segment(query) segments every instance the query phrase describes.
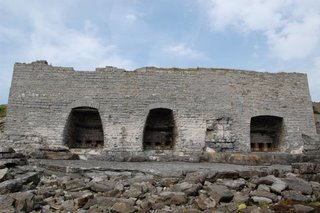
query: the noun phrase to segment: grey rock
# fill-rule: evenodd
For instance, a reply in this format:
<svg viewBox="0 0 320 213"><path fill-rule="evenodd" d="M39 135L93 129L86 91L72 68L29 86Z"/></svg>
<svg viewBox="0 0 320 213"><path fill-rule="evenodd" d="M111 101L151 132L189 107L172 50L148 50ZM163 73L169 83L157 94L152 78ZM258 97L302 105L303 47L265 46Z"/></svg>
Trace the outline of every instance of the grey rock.
<svg viewBox="0 0 320 213"><path fill-rule="evenodd" d="M89 186L87 186L87 185L82 179L76 178L77 179L69 180L64 180L62 184L62 188L69 191L76 191L83 190L89 188Z"/></svg>
<svg viewBox="0 0 320 213"><path fill-rule="evenodd" d="M164 191L159 194L159 200L166 204L167 205L181 205L187 203L188 200L186 194L183 192L178 192Z"/></svg>
<svg viewBox="0 0 320 213"><path fill-rule="evenodd" d="M306 181L300 178L296 177L287 177L289 178L284 178L283 181L287 184L289 189L301 192L303 194L309 195L312 194L312 188L310 184Z"/></svg>
<svg viewBox="0 0 320 213"><path fill-rule="evenodd" d="M116 182L114 188L114 190L118 190L119 192L123 192L124 190L124 184L120 182Z"/></svg>
<svg viewBox="0 0 320 213"><path fill-rule="evenodd" d="M314 212L314 208L312 207L299 204L297 204L293 205L293 206L296 213L309 213Z"/></svg>
<svg viewBox="0 0 320 213"><path fill-rule="evenodd" d="M230 189L239 191L240 190L246 186L246 181L242 178L238 178L240 179L231 180L233 179L219 179L215 182L218 184L226 186Z"/></svg>
<svg viewBox="0 0 320 213"><path fill-rule="evenodd" d="M226 186L213 184L209 182L206 181L204 184L204 190L207 191L208 195L210 195L217 203L222 202L230 202L233 198L233 192L229 190Z"/></svg>
<svg viewBox="0 0 320 213"><path fill-rule="evenodd" d="M208 173L206 172L190 172L192 173L187 173L185 178L184 181L185 182L196 184L199 183L203 183L208 175Z"/></svg>
<svg viewBox="0 0 320 213"><path fill-rule="evenodd" d="M76 198L74 198L74 204L76 208L77 209L82 208L89 200L93 198L94 195L90 192L86 191L82 191L79 195L76 196Z"/></svg>
<svg viewBox="0 0 320 213"><path fill-rule="evenodd" d="M130 213L135 211L133 203L130 201L128 202L122 201L118 202L117 202L112 206L111 211L117 213Z"/></svg>
<svg viewBox="0 0 320 213"><path fill-rule="evenodd" d="M320 200L320 183L311 181L309 182L312 187L313 193L313 194L317 200Z"/></svg>
<svg viewBox="0 0 320 213"><path fill-rule="evenodd" d="M163 178L161 178L160 183L161 186L164 187L169 187L175 184L179 181L179 178L165 177Z"/></svg>
<svg viewBox="0 0 320 213"><path fill-rule="evenodd" d="M23 158L19 159L20 158L16 158L14 159L0 159L0 169L2 169L6 167L10 168L18 166L22 166L27 165L27 160Z"/></svg>
<svg viewBox="0 0 320 213"><path fill-rule="evenodd" d="M4 169L0 169L0 182L1 182L7 179L9 169L8 171L8 168L2 168Z"/></svg>
<svg viewBox="0 0 320 213"><path fill-rule="evenodd" d="M132 186L141 188L141 191L144 193L149 192L154 193L156 191L156 187L154 186L149 182L139 182L141 183L136 183L132 184Z"/></svg>
<svg viewBox="0 0 320 213"><path fill-rule="evenodd" d="M16 192L22 189L23 185L27 185L29 183L36 185L39 183L40 179L39 175L41 174L37 172L30 172L25 174L20 177L10 180L5 181L0 183L0 193L3 194L7 193Z"/></svg>
<svg viewBox="0 0 320 213"><path fill-rule="evenodd" d="M281 179L277 178L273 175L267 175L269 176L262 177L258 179L257 179L255 183L259 185L260 184L272 185L273 183Z"/></svg>
<svg viewBox="0 0 320 213"><path fill-rule="evenodd" d="M72 200L65 200L67 201L63 201L61 204L62 209L67 212L74 212L76 210L74 205L74 201Z"/></svg>
<svg viewBox="0 0 320 213"><path fill-rule="evenodd" d="M235 192L234 195L233 202L240 204L241 203L247 203L249 199L249 192L245 192L241 191L242 192Z"/></svg>
<svg viewBox="0 0 320 213"><path fill-rule="evenodd" d="M138 198L142 193L142 188L140 187L135 186L131 185L130 188L131 189L126 190L123 194L124 197L133 198Z"/></svg>
<svg viewBox="0 0 320 213"><path fill-rule="evenodd" d="M89 173L85 173L84 176L85 177L89 177L87 178L91 179L92 182L99 182L106 181L108 180L108 176L105 173L101 172L87 172Z"/></svg>
<svg viewBox="0 0 320 213"><path fill-rule="evenodd" d="M307 162L303 162L301 163L294 163L292 164L292 168L293 170L297 170L300 174L310 174L317 173L317 171L315 171L315 168L319 167L316 165L319 163Z"/></svg>
<svg viewBox="0 0 320 213"><path fill-rule="evenodd" d="M0 202L1 210L7 210L11 209L13 205L15 200L13 200L15 199L7 195L0 195Z"/></svg>
<svg viewBox="0 0 320 213"><path fill-rule="evenodd" d="M220 203L216 208L217 212L221 213L232 212L237 212L238 205L235 203L231 202L229 203ZM213 212L216 213L216 211Z"/></svg>
<svg viewBox="0 0 320 213"><path fill-rule="evenodd" d="M138 182L152 182L154 181L154 177L153 175L149 175L139 174L129 179L128 180L128 181L130 184Z"/></svg>
<svg viewBox="0 0 320 213"><path fill-rule="evenodd" d="M281 192L287 188L287 186L286 182L283 181L279 179L280 180L278 180L272 184L270 188L272 192L274 192L280 194L281 194Z"/></svg>
<svg viewBox="0 0 320 213"><path fill-rule="evenodd" d="M272 203L272 200L268 198L264 197L255 196L251 197L251 198L254 203Z"/></svg>
<svg viewBox="0 0 320 213"><path fill-rule="evenodd" d="M302 194L301 192L292 190L286 190L288 191L283 191L282 194L285 199L289 200L305 202L311 202L312 200L311 198Z"/></svg>
<svg viewBox="0 0 320 213"><path fill-rule="evenodd" d="M258 190L262 190L270 192L270 186L265 184L262 184L258 185L257 191Z"/></svg>
<svg viewBox="0 0 320 213"><path fill-rule="evenodd" d="M94 192L106 192L110 191L114 189L114 184L101 184L103 183L90 182L89 184L90 190L92 190Z"/></svg>
<svg viewBox="0 0 320 213"><path fill-rule="evenodd" d="M200 194L194 201L196 205L197 205L200 210L202 210L213 209L216 205L216 201L214 199L210 198L203 194Z"/></svg>
<svg viewBox="0 0 320 213"><path fill-rule="evenodd" d="M187 182L183 182L181 183L175 184L172 188L173 191L185 192L187 196L193 195L192 196L196 195L202 186L200 183L196 184L192 184Z"/></svg>
<svg viewBox="0 0 320 213"><path fill-rule="evenodd" d="M34 204L33 200L34 196L34 194L28 191L24 192L19 192L11 194L9 195L15 200L14 203L15 209L18 211L23 211L28 212L32 211Z"/></svg>
<svg viewBox="0 0 320 213"><path fill-rule="evenodd" d="M97 204L98 204L98 200L96 198L92 198L88 200L82 208L82 209L87 210L92 206L93 206Z"/></svg>
<svg viewBox="0 0 320 213"><path fill-rule="evenodd" d="M0 147L0 151L1 155L3 153L15 153L15 150L13 148L9 147Z"/></svg>
<svg viewBox="0 0 320 213"><path fill-rule="evenodd" d="M263 190L254 190L256 191L252 191L250 194L251 196L264 197L270 199L274 202L278 201L278 196L270 192Z"/></svg>

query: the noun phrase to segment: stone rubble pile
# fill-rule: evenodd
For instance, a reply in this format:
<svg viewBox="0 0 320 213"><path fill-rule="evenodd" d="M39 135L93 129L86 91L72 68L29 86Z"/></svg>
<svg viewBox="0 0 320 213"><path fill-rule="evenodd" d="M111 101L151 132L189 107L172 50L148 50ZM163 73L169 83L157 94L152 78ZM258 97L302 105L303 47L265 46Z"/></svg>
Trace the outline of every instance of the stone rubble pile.
<svg viewBox="0 0 320 213"><path fill-rule="evenodd" d="M139 171L111 170L102 171L94 168L76 173L66 173L41 169L27 164L27 159L10 149L0 149L0 200L1 212L116 212L120 213L129 212L256 212L312 212L316 212L320 210L318 206L320 198L320 185L317 173L318 163L302 163L293 165L293 173L282 173L276 170L268 172L255 171L236 173L238 172L186 171L181 176L155 175Z"/></svg>

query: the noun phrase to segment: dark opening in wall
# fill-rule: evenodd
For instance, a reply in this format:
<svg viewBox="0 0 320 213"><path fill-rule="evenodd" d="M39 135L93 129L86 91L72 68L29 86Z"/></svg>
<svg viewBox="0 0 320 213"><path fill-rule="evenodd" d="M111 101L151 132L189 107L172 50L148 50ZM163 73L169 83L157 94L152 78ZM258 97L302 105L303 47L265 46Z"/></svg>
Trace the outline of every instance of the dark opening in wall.
<svg viewBox="0 0 320 213"><path fill-rule="evenodd" d="M65 144L70 148L99 148L103 147L104 142L103 144L104 138L102 124L100 116L98 110L94 108L88 107L80 107L76 108L73 108L70 114L66 125L65 132Z"/></svg>
<svg viewBox="0 0 320 213"><path fill-rule="evenodd" d="M276 151L282 141L283 118L275 116L257 116L251 118L250 131L250 135L251 151L256 152L261 152Z"/></svg>
<svg viewBox="0 0 320 213"><path fill-rule="evenodd" d="M175 133L174 135L175 129L175 125L174 118L172 110L163 108L158 108L150 110L149 114L148 114L144 130L143 141L143 146L145 150L159 150L172 149L174 145Z"/></svg>

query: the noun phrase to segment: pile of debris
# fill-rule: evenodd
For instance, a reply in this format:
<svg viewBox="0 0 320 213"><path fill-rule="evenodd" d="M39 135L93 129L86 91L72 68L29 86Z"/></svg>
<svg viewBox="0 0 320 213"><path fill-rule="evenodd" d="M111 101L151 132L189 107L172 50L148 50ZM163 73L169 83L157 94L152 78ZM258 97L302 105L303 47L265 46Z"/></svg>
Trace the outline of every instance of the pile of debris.
<svg viewBox="0 0 320 213"><path fill-rule="evenodd" d="M317 162L309 163L298 163L292 165L292 172L285 172L276 170L232 172L204 170L198 171L192 171L184 170L181 174L175 173L171 175L167 173L149 173L142 170L114 169L103 169L94 167L87 169L76 169L68 168L64 171L55 171L28 165L27 159L23 155L15 153L13 149L0 149L0 203L2 212L118 212L232 212L275 212L279 211L298 212L314 212L319 211L320 189L320 167ZM40 165L44 160L31 160L35 166L35 161ZM69 169L70 173L65 172Z"/></svg>

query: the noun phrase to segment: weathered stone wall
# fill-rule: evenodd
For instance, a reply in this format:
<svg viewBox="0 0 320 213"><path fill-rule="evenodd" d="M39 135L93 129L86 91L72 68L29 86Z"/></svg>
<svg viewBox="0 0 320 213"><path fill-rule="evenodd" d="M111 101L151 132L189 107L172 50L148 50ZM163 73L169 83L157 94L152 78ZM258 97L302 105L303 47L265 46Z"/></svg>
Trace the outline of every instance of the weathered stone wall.
<svg viewBox="0 0 320 213"><path fill-rule="evenodd" d="M242 151L250 151L250 121L253 116L268 115L282 117L284 125L283 142L279 147L279 151L288 152L299 149L303 144L302 133L311 137L316 136L316 131L306 74L296 73L266 73L247 71L220 69L183 69L141 68L134 71L127 71L111 67L97 68L95 72L75 71L71 68L50 66L44 61L39 61L28 64L15 63L10 95L6 128L6 133L17 147L25 137L35 138L32 146L39 147L49 145L64 145L64 131L71 109L77 107L90 107L98 109L102 120L104 136L104 152L143 152L142 140L144 127L149 110L156 108L167 108L173 111L177 131L174 148L164 153L178 156L190 153L200 153L205 146L207 140L223 150Z"/></svg>

